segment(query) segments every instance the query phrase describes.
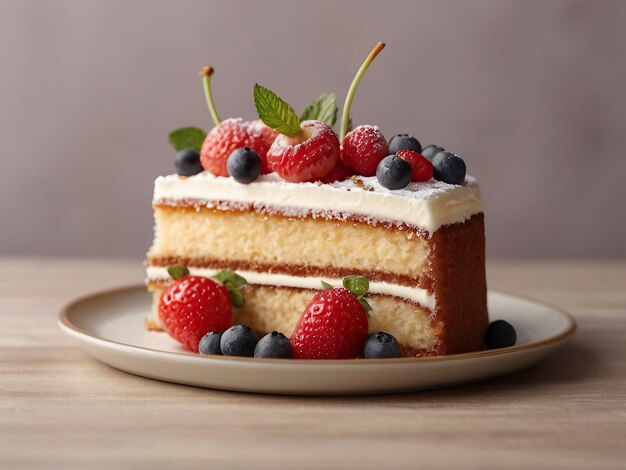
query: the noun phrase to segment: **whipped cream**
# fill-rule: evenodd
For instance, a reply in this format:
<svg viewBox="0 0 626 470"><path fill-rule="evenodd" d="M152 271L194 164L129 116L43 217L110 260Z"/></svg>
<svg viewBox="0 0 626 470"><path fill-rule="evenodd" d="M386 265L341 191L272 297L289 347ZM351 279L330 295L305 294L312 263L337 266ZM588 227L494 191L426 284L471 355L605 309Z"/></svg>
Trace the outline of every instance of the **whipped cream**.
<svg viewBox="0 0 626 470"><path fill-rule="evenodd" d="M206 172L189 177L181 177L177 174L158 177L155 182L153 203L157 204L164 201L191 200L209 203L216 201L247 203L254 205L304 211L350 214L403 223L413 226L432 234L442 226L466 221L473 215L483 211L477 180L467 175L464 185L453 185L433 180L423 183L411 182L407 187L400 190L390 190L381 186L374 177L361 176L330 184L286 182L274 173L260 176L257 180L247 185L241 184L229 177L218 177Z"/></svg>
<svg viewBox="0 0 626 470"><path fill-rule="evenodd" d="M306 276L295 276L291 275L238 270L237 273L245 278L251 284L266 285L321 290L320 278L335 287L341 287L343 280L338 278L333 278ZM410 287L383 282L369 281L369 293L374 294L388 295L403 298L415 302L432 311L435 307L435 297L426 290L419 287ZM171 279L165 267L147 266L147 276L150 281ZM189 267L190 274L206 277L212 276L220 270Z"/></svg>

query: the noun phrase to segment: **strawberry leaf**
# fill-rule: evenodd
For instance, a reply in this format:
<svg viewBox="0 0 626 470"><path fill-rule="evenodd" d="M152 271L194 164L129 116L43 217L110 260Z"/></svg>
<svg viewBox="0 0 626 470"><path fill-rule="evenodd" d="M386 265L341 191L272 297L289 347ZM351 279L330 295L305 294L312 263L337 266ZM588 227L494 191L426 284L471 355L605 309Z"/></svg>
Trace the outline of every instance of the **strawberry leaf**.
<svg viewBox="0 0 626 470"><path fill-rule="evenodd" d="M259 117L267 126L288 137L294 137L300 134L301 130L298 116L295 112L292 107L270 90L255 83L253 92L255 105Z"/></svg>
<svg viewBox="0 0 626 470"><path fill-rule="evenodd" d="M300 116L300 121L309 120L318 120L323 122L332 127L336 123L338 110L336 102L336 97L334 93L328 94L324 93L316 100L304 108Z"/></svg>
<svg viewBox="0 0 626 470"><path fill-rule="evenodd" d="M187 267L180 265L173 265L168 267L167 271L170 276L175 280L178 280L182 278L190 275L190 273Z"/></svg>
<svg viewBox="0 0 626 470"><path fill-rule="evenodd" d="M330 284L322 280L321 279L321 283L323 290L327 290L332 288L334 287Z"/></svg>
<svg viewBox="0 0 626 470"><path fill-rule="evenodd" d="M365 277L357 275L353 275L351 276L346 276L343 280L343 286L358 298L363 297L368 292L369 286L369 281Z"/></svg>
<svg viewBox="0 0 626 470"><path fill-rule="evenodd" d="M223 284L228 289L231 300L234 307L240 307L244 305L244 297L242 289L247 283L246 279L230 269L224 269L215 274L212 278L213 279Z"/></svg>
<svg viewBox="0 0 626 470"><path fill-rule="evenodd" d="M366 313L370 313L369 312L374 309L371 306L364 297L357 297L358 301L360 302L364 309Z"/></svg>
<svg viewBox="0 0 626 470"><path fill-rule="evenodd" d="M186 127L177 129L169 133L168 140L176 152L190 148L200 152L201 147L205 139L206 133L202 129L194 127Z"/></svg>

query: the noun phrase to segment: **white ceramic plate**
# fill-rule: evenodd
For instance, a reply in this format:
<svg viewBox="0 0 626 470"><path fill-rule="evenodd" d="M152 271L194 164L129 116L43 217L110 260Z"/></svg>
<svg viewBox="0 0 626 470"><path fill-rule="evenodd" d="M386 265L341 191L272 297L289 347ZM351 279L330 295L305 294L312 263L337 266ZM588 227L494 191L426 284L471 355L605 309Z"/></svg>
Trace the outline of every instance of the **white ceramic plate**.
<svg viewBox="0 0 626 470"><path fill-rule="evenodd" d="M211 388L239 391L284 394L359 394L386 393L430 389L478 381L522 369L549 356L575 333L576 324L570 315L555 308L503 293L489 292L490 320L503 319L513 324L517 331L518 341L515 346L503 349L437 357L367 360L304 361L204 356L187 352L165 333L149 332L144 329L144 321L150 309L151 297L141 285L97 294L78 300L65 307L60 314L59 323L64 331L79 341L84 349L97 359L123 371L160 380Z"/></svg>

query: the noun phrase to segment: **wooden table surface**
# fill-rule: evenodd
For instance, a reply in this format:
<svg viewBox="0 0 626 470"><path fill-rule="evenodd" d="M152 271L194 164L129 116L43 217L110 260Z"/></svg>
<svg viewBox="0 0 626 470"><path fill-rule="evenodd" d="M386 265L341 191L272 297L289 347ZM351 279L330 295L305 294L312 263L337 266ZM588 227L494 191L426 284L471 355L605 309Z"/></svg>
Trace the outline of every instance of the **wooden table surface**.
<svg viewBox="0 0 626 470"><path fill-rule="evenodd" d="M141 261L0 258L0 469L27 467L80 468L104 467L119 468L199 467L210 468L380 468L626 468L626 261L496 261L488 263L489 288L526 295L570 310L579 323L579 331L570 343L545 363L512 375L472 385L420 393L364 397L320 398L285 397L223 392L165 383L129 375L93 360L57 328L56 319L60 307L74 297L97 290L143 281Z"/></svg>

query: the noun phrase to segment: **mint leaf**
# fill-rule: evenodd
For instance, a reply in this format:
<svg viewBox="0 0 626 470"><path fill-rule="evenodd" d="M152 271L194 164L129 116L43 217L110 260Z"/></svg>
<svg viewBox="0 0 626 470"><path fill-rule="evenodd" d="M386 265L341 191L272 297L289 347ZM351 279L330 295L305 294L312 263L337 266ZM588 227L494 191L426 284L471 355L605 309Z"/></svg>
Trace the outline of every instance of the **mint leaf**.
<svg viewBox="0 0 626 470"><path fill-rule="evenodd" d="M301 130L298 116L295 112L292 107L270 90L255 83L253 92L255 105L259 117L267 126L288 137L294 137L300 134Z"/></svg>
<svg viewBox="0 0 626 470"><path fill-rule="evenodd" d="M336 95L333 93L328 94L324 93L316 100L304 108L300 116L300 121L309 120L318 120L323 122L332 127L336 123L338 110L336 102Z"/></svg>
<svg viewBox="0 0 626 470"><path fill-rule="evenodd" d="M180 265L173 265L168 267L167 271L170 276L175 280L178 280L184 277L189 276L190 273L187 267Z"/></svg>
<svg viewBox="0 0 626 470"><path fill-rule="evenodd" d="M351 275L353 276L348 276L343 279L343 286L358 298L362 297L368 292L369 286L369 281L365 277L357 275Z"/></svg>
<svg viewBox="0 0 626 470"><path fill-rule="evenodd" d="M201 147L205 139L206 133L202 129L194 127L186 127L177 129L169 133L168 140L176 152L180 151L184 149L190 148L200 152Z"/></svg>
<svg viewBox="0 0 626 470"><path fill-rule="evenodd" d="M321 279L321 284L323 288L323 290L325 290L333 288L334 287L330 284L322 280Z"/></svg>

